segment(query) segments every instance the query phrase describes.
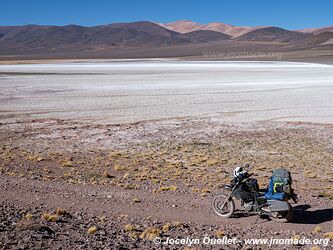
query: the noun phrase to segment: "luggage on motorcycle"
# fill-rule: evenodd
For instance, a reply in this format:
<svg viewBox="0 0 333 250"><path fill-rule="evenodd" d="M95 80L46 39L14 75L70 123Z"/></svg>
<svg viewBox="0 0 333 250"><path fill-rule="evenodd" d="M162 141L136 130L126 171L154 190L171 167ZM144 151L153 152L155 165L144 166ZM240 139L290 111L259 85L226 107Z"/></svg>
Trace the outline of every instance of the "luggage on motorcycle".
<svg viewBox="0 0 333 250"><path fill-rule="evenodd" d="M290 208L288 202L284 201L276 200L267 200L267 205L268 203L270 212L281 212L288 211Z"/></svg>
<svg viewBox="0 0 333 250"><path fill-rule="evenodd" d="M250 191L248 187L245 185L243 185L241 186L234 191L234 196L236 199L245 200L252 200L257 196L256 193Z"/></svg>
<svg viewBox="0 0 333 250"><path fill-rule="evenodd" d="M259 187L257 179L251 178L246 181L246 185L248 186L251 191L255 191L257 192L259 191Z"/></svg>
<svg viewBox="0 0 333 250"><path fill-rule="evenodd" d="M253 198L257 196L257 193L259 189L259 186L256 179L250 178L243 183L235 190L234 195L237 199L244 200L253 200Z"/></svg>
<svg viewBox="0 0 333 250"><path fill-rule="evenodd" d="M274 193L283 192L288 194L289 192L290 194L290 190L292 182L291 174L288 170L283 168L280 168L273 171L272 177L274 185L273 188Z"/></svg>
<svg viewBox="0 0 333 250"><path fill-rule="evenodd" d="M265 198L268 199L281 200L285 200L287 196L291 194L291 188L292 180L290 172L287 169L281 168L274 170L271 178L269 184L267 192L265 194Z"/></svg>

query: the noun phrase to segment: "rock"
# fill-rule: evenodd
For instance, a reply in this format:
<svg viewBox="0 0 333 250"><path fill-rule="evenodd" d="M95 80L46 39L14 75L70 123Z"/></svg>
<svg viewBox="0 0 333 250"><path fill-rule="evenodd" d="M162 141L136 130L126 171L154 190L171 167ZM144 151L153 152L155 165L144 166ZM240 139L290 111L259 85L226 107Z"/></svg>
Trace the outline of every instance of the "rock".
<svg viewBox="0 0 333 250"><path fill-rule="evenodd" d="M26 230L39 230L43 227L38 223L36 222L23 219L24 220L20 220L16 225L16 228L19 230L25 231Z"/></svg>

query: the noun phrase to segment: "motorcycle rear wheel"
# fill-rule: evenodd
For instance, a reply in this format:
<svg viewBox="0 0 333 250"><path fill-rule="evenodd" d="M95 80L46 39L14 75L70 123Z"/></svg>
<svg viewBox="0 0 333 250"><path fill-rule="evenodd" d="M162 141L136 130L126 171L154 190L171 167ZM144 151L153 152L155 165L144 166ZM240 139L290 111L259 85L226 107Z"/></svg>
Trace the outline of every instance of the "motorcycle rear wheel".
<svg viewBox="0 0 333 250"><path fill-rule="evenodd" d="M231 217L234 213L235 209L235 204L233 200L234 199L231 199L225 203L224 207L223 204L227 199L229 197L225 196L227 195L221 194L215 197L212 203L213 209L216 214L221 217L227 218Z"/></svg>

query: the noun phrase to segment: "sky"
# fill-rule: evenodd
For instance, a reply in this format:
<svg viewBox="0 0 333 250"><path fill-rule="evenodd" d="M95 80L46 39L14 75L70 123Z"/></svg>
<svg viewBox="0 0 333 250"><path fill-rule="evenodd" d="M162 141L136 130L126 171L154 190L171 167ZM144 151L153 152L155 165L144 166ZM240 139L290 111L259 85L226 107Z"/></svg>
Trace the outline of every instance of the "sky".
<svg viewBox="0 0 333 250"><path fill-rule="evenodd" d="M15 25L37 24L44 25L63 25L74 24L86 26L92 26L118 22L146 21L163 22L171 22L177 20L190 20L201 23L217 22L221 22L239 26L277 26L288 29L300 29L310 27L321 27L333 25L333 1L329 0L302 0L231 0L227 1L221 0L163 0L46 0L0 0L0 26Z"/></svg>

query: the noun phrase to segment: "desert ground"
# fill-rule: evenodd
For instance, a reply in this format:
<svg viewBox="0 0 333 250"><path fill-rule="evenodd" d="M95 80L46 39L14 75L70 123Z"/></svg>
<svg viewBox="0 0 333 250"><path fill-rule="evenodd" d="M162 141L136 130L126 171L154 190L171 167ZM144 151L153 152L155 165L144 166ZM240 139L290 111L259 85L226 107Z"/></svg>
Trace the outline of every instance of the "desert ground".
<svg viewBox="0 0 333 250"><path fill-rule="evenodd" d="M254 238L301 239L331 239L328 245L274 245L275 249L331 249L333 234L333 98L333 66L324 64L281 62L202 62L159 60L130 60L92 61L86 62L0 65L0 206L0 246L4 249L131 249L135 248L146 249L242 249L273 249L266 245L246 245L244 240ZM233 167L249 162L261 187L266 187L272 170L279 167L286 167L292 172L294 189L299 196L299 202L294 205L294 220L289 223L280 223L237 211L235 218L223 219L214 214L211 204L212 198L221 191L222 185L231 181ZM214 239L226 237L237 239L237 243L229 245L203 244L189 246L156 244L154 240L157 236L164 242L169 238L202 238L206 236Z"/></svg>

